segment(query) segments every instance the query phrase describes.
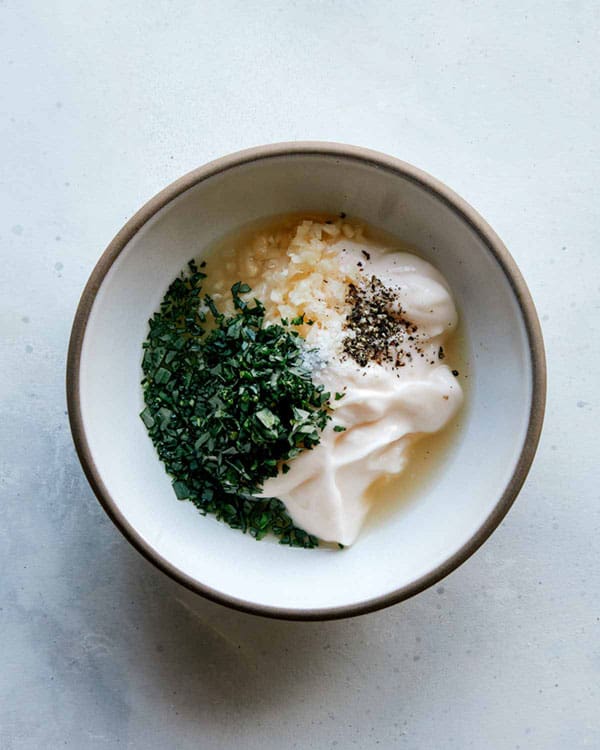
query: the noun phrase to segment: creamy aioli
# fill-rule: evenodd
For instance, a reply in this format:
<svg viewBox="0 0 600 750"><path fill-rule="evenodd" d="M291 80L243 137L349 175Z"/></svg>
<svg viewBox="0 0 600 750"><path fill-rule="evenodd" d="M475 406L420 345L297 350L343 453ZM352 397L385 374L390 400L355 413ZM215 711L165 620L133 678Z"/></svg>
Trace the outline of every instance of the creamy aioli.
<svg viewBox="0 0 600 750"><path fill-rule="evenodd" d="M351 359L338 356L330 357L325 367L315 372L314 379L323 383L328 391L346 393L339 401L331 399L334 417L323 433L319 445L293 459L287 474L281 473L265 483L262 495L281 498L296 525L324 540L349 545L355 541L370 508L367 491L371 484L384 476L398 474L405 468L410 446L420 435L439 431L451 420L462 404L462 389L449 368L439 360L439 348L457 325L457 313L446 283L441 275L427 262L410 253L393 251L366 241L355 243L346 241L335 243L343 263L353 268L359 263L365 278L375 275L387 286L397 291L398 301L408 319L418 326L418 341L406 343L402 349L411 351L404 367L398 368L386 363L360 367ZM316 328L307 334L307 343L318 346L327 335L327 330ZM336 424L345 427L343 432L334 431Z"/></svg>
<svg viewBox="0 0 600 750"><path fill-rule="evenodd" d="M266 321L275 323L303 314L314 323L299 328L309 347L317 351L307 359L314 366L313 379L330 391L333 417L322 434L320 444L289 461L289 471L266 481L261 496L280 498L296 525L323 540L349 545L356 540L375 496L368 489L379 480L399 475L406 466L411 446L421 437L442 430L458 411L464 398L459 382L439 355L441 347L457 325L457 312L446 281L432 265L416 256L365 236L365 227L335 218L288 218L233 243L229 240L218 250L220 275L209 275L207 290L226 311L229 303L226 290L239 279L252 286L251 296L260 299L266 307ZM386 361L362 367L343 351L343 341L348 334L346 319L351 309L346 298L350 284L368 282L373 275L395 294L391 309L418 327L413 341L402 341L402 367ZM342 399L336 401L334 393L345 393Z"/></svg>

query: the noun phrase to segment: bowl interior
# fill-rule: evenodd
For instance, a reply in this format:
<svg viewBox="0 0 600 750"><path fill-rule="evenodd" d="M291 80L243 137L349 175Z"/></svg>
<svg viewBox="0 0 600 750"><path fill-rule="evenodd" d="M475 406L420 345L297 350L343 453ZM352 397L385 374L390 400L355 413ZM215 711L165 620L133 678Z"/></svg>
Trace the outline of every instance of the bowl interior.
<svg viewBox="0 0 600 750"><path fill-rule="evenodd" d="M95 298L83 339L80 363L80 404L82 424L94 466L122 522L150 550L192 581L220 596L258 608L310 612L357 606L413 585L449 560L477 533L493 511L513 475L526 437L532 394L532 360L520 306L509 279L480 234L450 203L414 179L380 165L348 156L306 153L277 155L233 166L200 182L167 204L132 237L107 272ZM450 284L460 312L470 354L468 402L460 429L442 470L416 501L402 506L382 523L368 527L353 547L342 551L291 549L269 541L258 542L210 518L200 516L190 502L178 502L138 414L142 407L140 380L141 347L149 321L170 282L192 257L200 257L209 243L249 221L282 212L316 211L347 212L401 238L440 269Z"/></svg>

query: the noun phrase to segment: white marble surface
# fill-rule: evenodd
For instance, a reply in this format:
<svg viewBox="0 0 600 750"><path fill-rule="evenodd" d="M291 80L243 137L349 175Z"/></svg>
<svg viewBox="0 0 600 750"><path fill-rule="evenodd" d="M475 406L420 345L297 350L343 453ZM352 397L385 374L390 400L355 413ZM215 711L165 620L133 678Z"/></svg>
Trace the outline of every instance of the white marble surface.
<svg viewBox="0 0 600 750"><path fill-rule="evenodd" d="M71 747L78 749L312 748L600 748L600 632L598 418L599 354L599 5L594 2L262 2L2 0L0 7L2 165L0 311L1 318L0 747L6 750ZM549 402L545 430L532 472L513 510L485 547L438 587L386 611L347 621L305 624L262 620L195 599L172 583L132 550L101 511L79 468L68 429L63 384L67 340L78 296L97 257L119 227L142 203L175 177L212 158L254 144L291 139L330 139L360 144L398 155L443 179L481 211L507 243L529 282L544 325L549 367Z"/></svg>

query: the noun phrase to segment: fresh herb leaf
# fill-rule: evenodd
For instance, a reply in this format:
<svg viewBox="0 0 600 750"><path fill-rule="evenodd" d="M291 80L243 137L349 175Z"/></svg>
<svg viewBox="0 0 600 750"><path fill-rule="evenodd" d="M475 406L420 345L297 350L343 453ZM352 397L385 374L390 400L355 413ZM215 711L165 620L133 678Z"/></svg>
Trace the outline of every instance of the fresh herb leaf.
<svg viewBox="0 0 600 750"><path fill-rule="evenodd" d="M173 488L176 495L179 500L186 499L190 497L190 492L185 482L179 481L173 481Z"/></svg>

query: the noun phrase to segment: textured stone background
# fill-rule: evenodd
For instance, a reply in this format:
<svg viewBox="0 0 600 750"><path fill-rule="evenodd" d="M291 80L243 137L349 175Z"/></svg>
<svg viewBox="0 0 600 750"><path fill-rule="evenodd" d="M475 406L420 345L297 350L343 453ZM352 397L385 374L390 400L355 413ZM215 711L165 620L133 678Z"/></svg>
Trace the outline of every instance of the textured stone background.
<svg viewBox="0 0 600 750"><path fill-rule="evenodd" d="M594 2L264 2L1 0L0 17L2 164L0 311L1 329L0 514L0 747L6 750L49 748L227 748L373 748L600 748L600 616L598 467L599 301L599 5ZM128 217L166 183L210 159L249 145L289 139L330 139L374 147L415 163L450 184L488 219L510 248L530 284L543 323L549 363L549 407L539 453L523 492L505 522L478 554L436 588L389 610L349 621L307 624L266 621L198 600L170 582L133 551L106 518L85 482L69 437L63 386L67 340L78 296L100 252Z"/></svg>

